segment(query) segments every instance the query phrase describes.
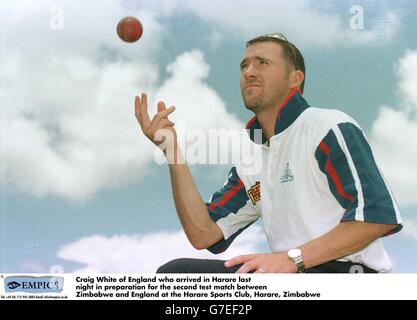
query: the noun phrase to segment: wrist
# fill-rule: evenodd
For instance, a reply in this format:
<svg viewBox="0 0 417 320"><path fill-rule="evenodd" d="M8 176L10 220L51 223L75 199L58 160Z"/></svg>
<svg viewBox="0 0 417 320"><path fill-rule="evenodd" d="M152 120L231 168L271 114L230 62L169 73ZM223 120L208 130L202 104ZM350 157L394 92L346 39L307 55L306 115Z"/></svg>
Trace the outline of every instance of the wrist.
<svg viewBox="0 0 417 320"><path fill-rule="evenodd" d="M173 144L169 147L162 150L167 160L168 165L174 165L181 164L185 164L185 160L183 156L180 148L179 148L177 143Z"/></svg>
<svg viewBox="0 0 417 320"><path fill-rule="evenodd" d="M286 255L288 263L288 269L290 273L298 273L298 269L296 265L292 260L288 258L287 253Z"/></svg>
<svg viewBox="0 0 417 320"><path fill-rule="evenodd" d="M302 273L304 273L305 269L305 266L301 250L297 248L293 249L290 249L287 253L288 258L292 263L295 269L295 272Z"/></svg>

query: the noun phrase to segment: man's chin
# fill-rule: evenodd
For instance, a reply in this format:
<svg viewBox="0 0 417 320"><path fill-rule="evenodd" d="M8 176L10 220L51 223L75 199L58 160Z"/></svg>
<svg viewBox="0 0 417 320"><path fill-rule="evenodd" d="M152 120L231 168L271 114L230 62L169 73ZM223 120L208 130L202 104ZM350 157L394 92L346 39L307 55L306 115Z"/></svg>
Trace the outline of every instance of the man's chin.
<svg viewBox="0 0 417 320"><path fill-rule="evenodd" d="M244 103L246 108L250 110L255 110L257 109L259 105L259 101L258 101L255 99L244 99Z"/></svg>
<svg viewBox="0 0 417 320"><path fill-rule="evenodd" d="M258 95L250 95L242 93L242 98L246 108L253 111L258 109L261 104L262 106L262 97Z"/></svg>
<svg viewBox="0 0 417 320"><path fill-rule="evenodd" d="M249 110L254 111L258 109L258 104L254 103L245 103L245 107Z"/></svg>

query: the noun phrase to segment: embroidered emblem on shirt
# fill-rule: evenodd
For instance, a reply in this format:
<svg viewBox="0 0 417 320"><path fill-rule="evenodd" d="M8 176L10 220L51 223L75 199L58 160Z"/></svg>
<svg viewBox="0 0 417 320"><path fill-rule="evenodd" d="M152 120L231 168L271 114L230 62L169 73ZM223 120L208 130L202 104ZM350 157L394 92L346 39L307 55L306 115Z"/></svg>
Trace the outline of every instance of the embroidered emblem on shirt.
<svg viewBox="0 0 417 320"><path fill-rule="evenodd" d="M294 180L294 175L293 175L291 170L289 166L289 162L287 162L286 165L285 172L283 176L282 175L280 181L281 183L290 182Z"/></svg>
<svg viewBox="0 0 417 320"><path fill-rule="evenodd" d="M255 185L252 186L247 192L248 195L254 205L259 201L261 197L260 188L260 182L258 181L256 181Z"/></svg>

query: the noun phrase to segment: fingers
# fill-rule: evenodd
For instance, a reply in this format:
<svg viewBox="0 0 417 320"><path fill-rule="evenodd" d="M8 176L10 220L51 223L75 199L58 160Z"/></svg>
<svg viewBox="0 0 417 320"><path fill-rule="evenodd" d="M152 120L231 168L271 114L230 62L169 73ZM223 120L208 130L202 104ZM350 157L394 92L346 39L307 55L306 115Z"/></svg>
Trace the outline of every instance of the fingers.
<svg viewBox="0 0 417 320"><path fill-rule="evenodd" d="M160 111L155 115L154 119L161 119L165 118L170 114L175 111L176 108L173 106L170 107ZM158 104L158 108L159 110L159 105L161 104Z"/></svg>
<svg viewBox="0 0 417 320"><path fill-rule="evenodd" d="M235 257L225 262L225 267L230 267L241 264L243 265L235 272L238 273L248 273L252 272L259 273L265 272L260 270L263 270L258 268L260 263L259 259L258 259L260 255L258 254L252 254L248 255L243 255Z"/></svg>
<svg viewBox="0 0 417 320"><path fill-rule="evenodd" d="M140 118L140 98L139 96L135 96L135 116L140 124L141 121Z"/></svg>
<svg viewBox="0 0 417 320"><path fill-rule="evenodd" d="M146 93L141 93L141 97L137 96L135 98L135 115L139 122L142 127L147 126L151 122L149 116L147 109L147 97Z"/></svg>
<svg viewBox="0 0 417 320"><path fill-rule="evenodd" d="M143 92L140 97L138 96L135 97L135 115L138 120L142 130L145 135L150 139L155 142L154 139L158 131L158 130L173 127L175 124L167 118L176 109L173 105L168 109L163 101L159 101L157 105L157 113L151 120L148 113L147 106L147 95Z"/></svg>
<svg viewBox="0 0 417 320"><path fill-rule="evenodd" d="M259 268L253 273L266 273L266 271L262 270L264 269Z"/></svg>
<svg viewBox="0 0 417 320"><path fill-rule="evenodd" d="M231 267L239 264L243 264L253 259L256 255L242 255L233 258L225 262L225 267Z"/></svg>
<svg viewBox="0 0 417 320"><path fill-rule="evenodd" d="M158 102L157 107L157 111L158 113L164 111L166 108L165 103L163 101L159 101L161 102Z"/></svg>
<svg viewBox="0 0 417 320"><path fill-rule="evenodd" d="M175 111L175 107L171 107L169 108L157 113L153 118L149 126L153 131L157 130L164 127L164 125L161 125L161 121L166 120L167 120L173 124L167 117L170 114L174 111Z"/></svg>
<svg viewBox="0 0 417 320"><path fill-rule="evenodd" d="M255 261L251 261L242 265L236 272L237 273L249 273L257 270L257 263L256 265Z"/></svg>

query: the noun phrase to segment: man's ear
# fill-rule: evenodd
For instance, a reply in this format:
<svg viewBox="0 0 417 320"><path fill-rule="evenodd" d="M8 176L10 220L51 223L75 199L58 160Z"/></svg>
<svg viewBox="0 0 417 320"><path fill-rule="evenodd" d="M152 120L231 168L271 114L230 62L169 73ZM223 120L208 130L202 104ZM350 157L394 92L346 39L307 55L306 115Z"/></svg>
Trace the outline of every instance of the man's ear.
<svg viewBox="0 0 417 320"><path fill-rule="evenodd" d="M290 73L290 81L289 86L290 84L290 89L298 87L300 87L300 86L304 79L304 74L303 72L299 70L295 70Z"/></svg>

